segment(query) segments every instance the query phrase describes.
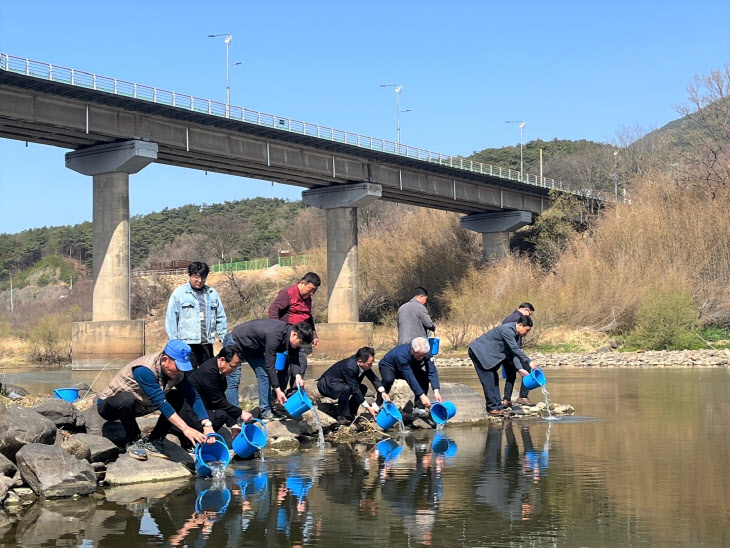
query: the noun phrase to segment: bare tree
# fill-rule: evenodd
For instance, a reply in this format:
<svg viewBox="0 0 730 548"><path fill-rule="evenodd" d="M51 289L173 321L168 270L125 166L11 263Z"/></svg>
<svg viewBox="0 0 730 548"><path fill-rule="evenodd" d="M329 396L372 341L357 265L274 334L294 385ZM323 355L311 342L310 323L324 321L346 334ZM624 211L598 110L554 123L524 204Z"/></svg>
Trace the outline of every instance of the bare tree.
<svg viewBox="0 0 730 548"><path fill-rule="evenodd" d="M689 123L689 134L686 140L686 146L679 149L679 155L682 161L677 179L680 184L689 184L704 192L711 199L715 199L718 190L730 181L730 64L726 64L722 69L713 70L708 76L695 76L694 82L688 86L688 102L675 108Z"/></svg>

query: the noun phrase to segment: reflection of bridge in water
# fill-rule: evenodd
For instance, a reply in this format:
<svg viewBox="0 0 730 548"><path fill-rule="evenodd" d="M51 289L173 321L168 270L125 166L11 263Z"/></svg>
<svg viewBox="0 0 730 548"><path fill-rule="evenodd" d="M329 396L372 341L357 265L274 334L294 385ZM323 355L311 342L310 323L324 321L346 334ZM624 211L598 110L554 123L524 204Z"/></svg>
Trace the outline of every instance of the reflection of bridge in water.
<svg viewBox="0 0 730 548"><path fill-rule="evenodd" d="M304 187L303 202L327 210L327 252L329 289L328 324L318 327L323 352L335 357L367 342L372 325L358 322L357 223L356 209L379 199L463 213L462 227L482 233L485 257L504 255L509 233L533 221L548 206L548 192L553 189L576 192L557 181L374 138L76 70L0 54L0 137L74 149L66 155L66 167L93 177L94 276L93 321L74 324L74 367L86 367L109 363L110 351L117 362L125 362L144 353L143 321L130 321L129 292L129 176L153 162L267 180ZM331 343L340 340L344 347Z"/></svg>

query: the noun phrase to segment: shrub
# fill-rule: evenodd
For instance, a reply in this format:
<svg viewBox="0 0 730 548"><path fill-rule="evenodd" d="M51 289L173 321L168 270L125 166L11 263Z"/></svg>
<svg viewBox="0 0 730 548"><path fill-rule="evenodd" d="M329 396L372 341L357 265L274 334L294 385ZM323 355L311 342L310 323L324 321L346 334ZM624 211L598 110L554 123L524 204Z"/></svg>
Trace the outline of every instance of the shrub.
<svg viewBox="0 0 730 548"><path fill-rule="evenodd" d="M50 314L40 318L31 329L29 338L31 347L30 358L34 361L50 364L56 364L71 361L71 338L72 320L70 316L65 314Z"/></svg>
<svg viewBox="0 0 730 548"><path fill-rule="evenodd" d="M671 289L656 289L648 292L641 301L636 316L636 325L629 339L629 343L644 348L654 350L672 350L697 348L702 346L698 338L693 331L698 327L699 314L691 296L685 290Z"/></svg>

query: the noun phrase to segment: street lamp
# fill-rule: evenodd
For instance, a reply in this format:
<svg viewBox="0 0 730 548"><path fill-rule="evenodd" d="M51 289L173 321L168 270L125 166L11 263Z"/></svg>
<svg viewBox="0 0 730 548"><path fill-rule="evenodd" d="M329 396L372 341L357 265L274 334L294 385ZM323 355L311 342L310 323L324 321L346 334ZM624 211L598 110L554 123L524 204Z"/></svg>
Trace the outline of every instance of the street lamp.
<svg viewBox="0 0 730 548"><path fill-rule="evenodd" d="M240 65L242 62L230 63L229 60L229 48L232 41L232 35L223 33L225 34L218 34L208 35L209 38L214 38L218 37L225 36L224 41L226 45L226 116L230 115L229 114L230 102L230 84L229 71L230 67Z"/></svg>
<svg viewBox="0 0 730 548"><path fill-rule="evenodd" d="M617 162L618 150L614 150L613 153L614 159L613 172L610 176L614 183L614 189L615 199L618 203L618 188L619 176L616 170Z"/></svg>
<svg viewBox="0 0 730 548"><path fill-rule="evenodd" d="M523 168L523 130L526 124L524 121L505 121L505 123L517 123L520 129L520 180L522 180Z"/></svg>
<svg viewBox="0 0 730 548"><path fill-rule="evenodd" d="M402 91L402 85L398 84L384 84L379 87L391 87L395 88L397 104L397 138L398 152L400 149L400 114L406 112L410 112L412 109L400 110L400 94Z"/></svg>

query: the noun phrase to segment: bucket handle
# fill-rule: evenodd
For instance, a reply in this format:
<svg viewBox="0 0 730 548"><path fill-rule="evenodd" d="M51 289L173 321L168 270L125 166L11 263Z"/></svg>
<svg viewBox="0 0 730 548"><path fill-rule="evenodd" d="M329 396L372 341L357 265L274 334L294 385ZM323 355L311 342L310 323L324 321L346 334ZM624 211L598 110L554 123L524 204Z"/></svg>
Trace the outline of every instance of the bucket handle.
<svg viewBox="0 0 730 548"><path fill-rule="evenodd" d="M198 443L194 449L194 453L195 461L200 461L203 465L208 466L200 457L200 452L204 444ZM210 437L217 437L228 449L228 446L224 437L217 433L210 433L206 435L206 439Z"/></svg>
<svg viewBox="0 0 730 548"><path fill-rule="evenodd" d="M260 429L263 428L263 432L268 440L268 430L266 424L262 420L255 418L254 418L252 423L250 424L253 424ZM258 423L260 424L255 424Z"/></svg>

